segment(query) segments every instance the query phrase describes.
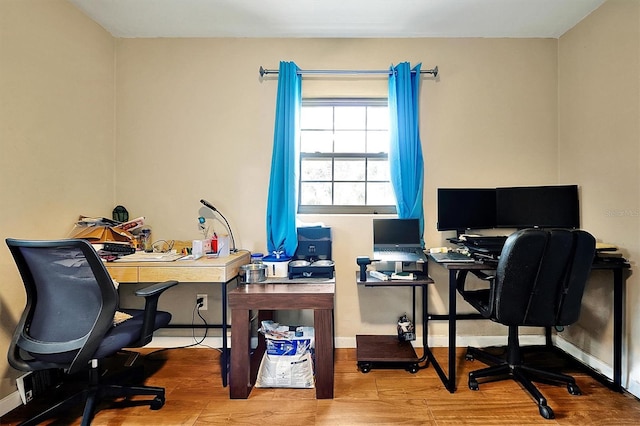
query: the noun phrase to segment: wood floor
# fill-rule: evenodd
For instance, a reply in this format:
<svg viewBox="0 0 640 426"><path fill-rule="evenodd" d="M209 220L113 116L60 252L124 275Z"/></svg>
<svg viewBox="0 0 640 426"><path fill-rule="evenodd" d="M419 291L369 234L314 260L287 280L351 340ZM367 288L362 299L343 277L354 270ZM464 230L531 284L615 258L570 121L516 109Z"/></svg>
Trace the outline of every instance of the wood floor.
<svg viewBox="0 0 640 426"><path fill-rule="evenodd" d="M574 374L583 395L571 396L564 387L538 385L555 413L555 419L546 420L541 417L533 400L513 380L482 384L479 391L468 390L465 375L471 370L484 367L479 361L465 361L463 349L458 350L460 371L456 393L447 392L431 366L414 374L401 369L373 369L367 374L358 371L354 349L336 349L335 376L335 398L331 400L315 400L315 389L254 389L247 400L229 400L227 388L223 388L220 376L219 351L207 348L188 348L161 352L144 359L146 370L155 370L145 383L166 388L166 404L158 411L149 410L148 406L115 407L105 404L95 417L93 425L202 425L217 424L288 425L490 425L634 425L640 424L640 402L630 394L613 392L585 374ZM13 425L26 418L38 407L35 402L17 409L0 419L0 425ZM56 425L80 425L80 410L45 424ZM437 347L434 351L438 359L447 359L444 350Z"/></svg>

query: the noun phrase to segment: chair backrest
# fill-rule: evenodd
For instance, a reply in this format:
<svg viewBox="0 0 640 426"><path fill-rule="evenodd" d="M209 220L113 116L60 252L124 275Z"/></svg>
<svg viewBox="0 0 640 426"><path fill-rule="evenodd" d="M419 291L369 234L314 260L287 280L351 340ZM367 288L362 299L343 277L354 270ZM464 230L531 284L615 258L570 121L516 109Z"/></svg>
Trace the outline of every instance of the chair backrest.
<svg viewBox="0 0 640 426"><path fill-rule="evenodd" d="M111 278L97 253L87 241L79 240L33 241L8 239L6 241L13 256L25 286L27 299L25 308L12 340L8 356L9 363L15 368L26 371L50 368L63 368L73 372L85 367L91 359L106 333L113 325L114 314L118 305L118 294Z"/></svg>
<svg viewBox="0 0 640 426"><path fill-rule="evenodd" d="M497 321L507 325L551 326L572 324L578 320L584 290L593 261L595 252L595 238L584 230L551 229L526 229L515 232L506 241L497 267L494 291L494 316Z"/></svg>

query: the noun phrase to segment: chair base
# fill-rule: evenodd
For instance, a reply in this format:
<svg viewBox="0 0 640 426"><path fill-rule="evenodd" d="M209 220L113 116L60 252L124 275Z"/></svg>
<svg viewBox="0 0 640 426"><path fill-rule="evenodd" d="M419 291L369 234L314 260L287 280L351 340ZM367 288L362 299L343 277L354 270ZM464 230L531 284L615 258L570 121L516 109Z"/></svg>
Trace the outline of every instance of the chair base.
<svg viewBox="0 0 640 426"><path fill-rule="evenodd" d="M492 366L470 372L468 378L468 385L471 390L479 390L479 379L487 379L482 382L487 382L511 379L517 382L531 395L538 406L540 415L546 419L554 419L554 413L547 403L546 399L533 383L535 381L556 385L566 385L568 392L573 395L580 395L581 392L574 378L568 375L541 369L523 363L518 338L516 326L510 326L509 331L509 342L507 349L506 359L498 357L481 349L469 347L467 350L466 359L471 360L477 359Z"/></svg>
<svg viewBox="0 0 640 426"><path fill-rule="evenodd" d="M84 383L83 389L72 394L44 411L20 424L25 426L36 425L59 414L63 414L74 408L84 405L82 417L82 426L89 426L98 408L98 404L104 400L113 400L121 398L125 399L124 404L129 406L138 405L149 405L152 410L161 409L165 402L165 389L161 387L131 385L127 386L99 382L100 372L97 366L89 369L89 383ZM132 396L153 396L153 399L136 401L127 401ZM136 376L137 372L128 371L130 377Z"/></svg>

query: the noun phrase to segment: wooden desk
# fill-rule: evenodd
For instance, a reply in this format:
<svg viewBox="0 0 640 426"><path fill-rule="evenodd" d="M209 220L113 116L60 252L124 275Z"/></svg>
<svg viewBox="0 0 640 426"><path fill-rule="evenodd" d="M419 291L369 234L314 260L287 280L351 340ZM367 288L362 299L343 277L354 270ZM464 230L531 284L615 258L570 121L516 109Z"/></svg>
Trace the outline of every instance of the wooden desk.
<svg viewBox="0 0 640 426"><path fill-rule="evenodd" d="M251 327L250 320L250 310L261 310L260 319L270 317L274 310L307 309L314 309L316 397L320 399L332 399L334 392L334 360L333 315L335 296L335 279L311 279L289 280L285 278L267 280L263 283L257 283L238 286L229 293L229 306L231 310L233 329L231 340L230 395L231 399L247 399L255 383L260 362L265 351L264 338L259 338L258 347L251 357L250 350Z"/></svg>
<svg viewBox="0 0 640 426"><path fill-rule="evenodd" d="M113 279L121 283L157 282L170 279L182 282L200 282L223 283L231 281L237 276L241 266L250 262L250 254L246 250L225 257L217 258L201 258L197 260L179 260L168 262L145 261L141 262L110 262L106 264L108 270Z"/></svg>
<svg viewBox="0 0 640 426"><path fill-rule="evenodd" d="M240 266L250 263L250 253L246 251L241 251L222 258L201 258L197 260L179 260L168 262L145 261L141 262L110 262L105 265L112 278L121 283L160 282L168 280L176 280L182 283L208 283L221 285L221 324L211 324L207 327L221 328L222 344L222 352L221 357L223 386L227 387L228 367L228 356L227 333L230 326L227 320L227 302L228 284L237 278ZM170 324L169 327L195 327L192 325L180 325Z"/></svg>

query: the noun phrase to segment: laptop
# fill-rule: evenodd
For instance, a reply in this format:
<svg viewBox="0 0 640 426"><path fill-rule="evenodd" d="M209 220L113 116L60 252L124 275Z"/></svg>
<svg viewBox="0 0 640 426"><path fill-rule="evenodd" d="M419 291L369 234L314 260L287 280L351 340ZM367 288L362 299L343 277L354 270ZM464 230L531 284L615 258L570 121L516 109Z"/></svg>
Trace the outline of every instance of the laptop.
<svg viewBox="0 0 640 426"><path fill-rule="evenodd" d="M422 249L419 219L373 219L373 255L375 260L390 262L410 262L427 261L426 256Z"/></svg>

